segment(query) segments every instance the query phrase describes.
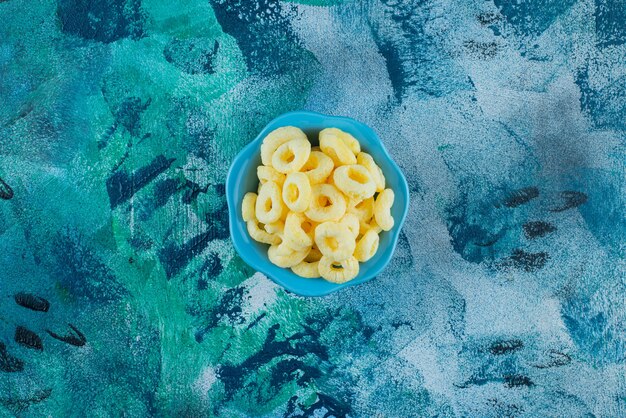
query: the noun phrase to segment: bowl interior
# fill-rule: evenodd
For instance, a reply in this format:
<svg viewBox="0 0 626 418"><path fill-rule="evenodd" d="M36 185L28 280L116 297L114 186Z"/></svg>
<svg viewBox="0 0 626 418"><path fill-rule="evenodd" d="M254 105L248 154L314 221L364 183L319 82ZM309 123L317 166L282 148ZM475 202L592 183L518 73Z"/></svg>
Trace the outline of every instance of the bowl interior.
<svg viewBox="0 0 626 418"><path fill-rule="evenodd" d="M321 296L346 287L362 283L374 277L384 268L391 258L408 209L408 187L402 172L392 160L374 132L364 124L349 118L329 116L311 112L291 112L278 117L268 124L254 141L247 145L235 159L228 174L226 189L229 208L229 216L231 235L235 248L243 259L255 269L262 272L288 290L303 296ZM308 279L297 276L289 269L283 269L272 264L267 257L268 245L256 242L250 238L240 213L243 196L250 191L256 192L258 185L255 168L261 164L260 153L260 146L263 138L274 129L288 125L297 126L305 132L312 144L318 144L318 132L325 128L335 127L350 133L360 141L363 151L370 153L383 172L386 178L386 187L393 189L396 197L391 211L395 221L394 228L389 232L381 231L379 249L375 256L366 262L360 264L360 271L356 278L344 284L334 284L321 279Z"/></svg>

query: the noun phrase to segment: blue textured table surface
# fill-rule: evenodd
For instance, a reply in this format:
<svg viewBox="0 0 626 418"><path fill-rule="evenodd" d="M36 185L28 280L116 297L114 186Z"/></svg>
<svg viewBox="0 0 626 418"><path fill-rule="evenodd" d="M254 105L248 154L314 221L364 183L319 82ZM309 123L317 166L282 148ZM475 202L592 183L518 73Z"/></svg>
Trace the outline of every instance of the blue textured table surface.
<svg viewBox="0 0 626 418"><path fill-rule="evenodd" d="M626 286L624 273L626 97L626 3L622 0L464 0L299 0L191 0L183 2L148 0L0 0L0 416L252 416L381 417L626 416ZM308 299L289 294L243 263L230 244L223 181L232 158L275 116L297 108L353 117L374 128L410 181L411 207L396 252L388 268L373 281L322 298Z"/></svg>

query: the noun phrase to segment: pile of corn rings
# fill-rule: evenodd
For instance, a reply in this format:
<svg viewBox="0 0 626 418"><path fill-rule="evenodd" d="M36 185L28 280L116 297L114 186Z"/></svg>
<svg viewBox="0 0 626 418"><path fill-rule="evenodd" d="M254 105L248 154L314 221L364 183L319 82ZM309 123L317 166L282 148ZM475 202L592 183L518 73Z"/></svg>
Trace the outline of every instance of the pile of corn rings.
<svg viewBox="0 0 626 418"><path fill-rule="evenodd" d="M265 137L261 146L261 164L257 169L259 184L258 193L249 192L243 197L242 216L252 239L269 245L268 258L274 264L283 268L290 268L297 275L307 278L321 278L334 283L343 283L355 278L359 272L359 262L365 262L374 256L379 248L379 232L390 230L395 223L390 211L394 201L394 191L385 187L385 177L371 155L362 151L359 141L348 133L336 128L327 128L319 132L319 147L312 147L305 133L297 127L287 126L274 130Z"/></svg>

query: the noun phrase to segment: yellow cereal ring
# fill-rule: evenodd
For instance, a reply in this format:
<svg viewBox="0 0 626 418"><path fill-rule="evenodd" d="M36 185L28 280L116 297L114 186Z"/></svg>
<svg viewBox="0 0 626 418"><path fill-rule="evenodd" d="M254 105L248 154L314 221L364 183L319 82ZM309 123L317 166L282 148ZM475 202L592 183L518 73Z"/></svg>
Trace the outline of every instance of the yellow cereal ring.
<svg viewBox="0 0 626 418"><path fill-rule="evenodd" d="M278 221L281 217L285 206L282 200L280 187L275 182L268 181L261 186L255 205L256 213L256 218L261 222L267 224Z"/></svg>
<svg viewBox="0 0 626 418"><path fill-rule="evenodd" d="M257 176L261 184L265 183L269 181L272 181L276 183L280 186L284 183L285 178L284 174L279 172L273 168L269 166L261 165L257 167Z"/></svg>
<svg viewBox="0 0 626 418"><path fill-rule="evenodd" d="M355 238L350 230L346 225L336 222L323 222L315 228L315 243L323 255L334 261L341 261L353 255L356 245Z"/></svg>
<svg viewBox="0 0 626 418"><path fill-rule="evenodd" d="M337 128L327 128L323 130L325 135L331 135L335 136L341 140L355 155L359 153L361 149L359 141L350 134Z"/></svg>
<svg viewBox="0 0 626 418"><path fill-rule="evenodd" d="M354 256L359 262L363 262L367 261L374 256L378 249L379 243L379 237L378 233L374 230L370 229L361 238L356 245Z"/></svg>
<svg viewBox="0 0 626 418"><path fill-rule="evenodd" d="M257 194L252 192L247 192L244 196L242 203L242 217L245 222L256 219L255 210L255 206L257 198Z"/></svg>
<svg viewBox="0 0 626 418"><path fill-rule="evenodd" d="M305 174L300 172L296 172L288 174L283 185L282 194L283 201L290 210L294 212L303 212L308 208L311 201L312 193L309 177Z"/></svg>
<svg viewBox="0 0 626 418"><path fill-rule="evenodd" d="M312 195L311 202L308 209L305 211L305 215L310 219L316 222L325 222L339 219L345 214L346 208L346 201L343 195L333 185L321 183L312 187Z"/></svg>
<svg viewBox="0 0 626 418"><path fill-rule="evenodd" d="M350 231L355 238L359 235L360 229L360 223L358 218L355 214L351 213L346 213L340 220L339 222L347 226Z"/></svg>
<svg viewBox="0 0 626 418"><path fill-rule="evenodd" d="M325 182L330 175L334 167L333 160L328 156L322 152L313 148L307 161L302 168L302 172L308 176L311 184L316 184Z"/></svg>
<svg viewBox="0 0 626 418"><path fill-rule="evenodd" d="M265 224L264 228L268 233L282 237L284 233L285 223L284 221L280 220L277 221L269 224Z"/></svg>
<svg viewBox="0 0 626 418"><path fill-rule="evenodd" d="M256 241L268 244L275 245L279 244L281 242L281 238L277 235L271 234L260 228L256 220L248 220L247 223L247 229L250 237Z"/></svg>
<svg viewBox="0 0 626 418"><path fill-rule="evenodd" d="M355 155L344 141L337 136L334 132L324 128L319 134L320 147L324 153L328 155L333 161L336 166L351 164L356 164L356 157Z"/></svg>
<svg viewBox="0 0 626 418"><path fill-rule="evenodd" d="M283 238L284 242L290 247L300 251L309 248L313 245L313 226L302 213L290 212L287 216L285 224L285 232Z"/></svg>
<svg viewBox="0 0 626 418"><path fill-rule="evenodd" d="M294 139L303 139L308 141L304 132L299 128L291 126L286 126L277 129L269 133L263 140L261 147L261 157L263 165L268 166L272 166L272 159L273 155L278 148L285 143Z"/></svg>
<svg viewBox="0 0 626 418"><path fill-rule="evenodd" d="M308 278L316 278L320 277L318 267L319 261L310 262L302 261L302 262L290 268L297 275L301 277Z"/></svg>
<svg viewBox="0 0 626 418"><path fill-rule="evenodd" d="M333 173L334 184L338 189L350 197L356 199L366 199L373 196L376 190L376 186L369 172L365 167L358 165L345 165L335 169Z"/></svg>
<svg viewBox="0 0 626 418"><path fill-rule="evenodd" d="M369 223L373 215L374 205L374 201L373 197L371 198L365 199L353 206L348 207L348 212L356 215L360 222L364 222Z"/></svg>
<svg viewBox="0 0 626 418"><path fill-rule="evenodd" d="M297 251L289 247L284 243L277 245L272 245L268 250L268 257L271 262L276 265L283 268L290 268L302 262L309 252L308 248L303 251Z"/></svg>
<svg viewBox="0 0 626 418"><path fill-rule="evenodd" d="M378 225L385 231L389 231L394 225L394 219L391 214L390 210L393 204L395 196L393 190L389 189L385 189L383 192L379 193L375 201L374 206L374 217Z"/></svg>
<svg viewBox="0 0 626 418"><path fill-rule="evenodd" d="M363 235L367 232L371 230L375 231L377 234L381 232L382 228L376 223L375 219L371 219L370 222L360 221L359 226L359 235Z"/></svg>
<svg viewBox="0 0 626 418"><path fill-rule="evenodd" d="M313 246L304 261L308 262L312 262L319 261L323 255L316 245L313 245Z"/></svg>
<svg viewBox="0 0 626 418"><path fill-rule="evenodd" d="M359 264L355 257L350 257L340 262L331 260L329 257L324 256L319 260L318 269L321 277L328 281L335 283L343 283L353 279L358 275L359 269Z"/></svg>
<svg viewBox="0 0 626 418"><path fill-rule="evenodd" d="M287 174L299 171L309 159L311 150L311 143L306 139L295 139L280 145L272 155L272 166L279 172Z"/></svg>
<svg viewBox="0 0 626 418"><path fill-rule="evenodd" d="M370 174L372 179L376 186L376 191L381 192L385 189L385 178L383 173L379 166L375 162L373 158L369 154L364 152L360 152L357 156L357 164L361 165L367 169Z"/></svg>

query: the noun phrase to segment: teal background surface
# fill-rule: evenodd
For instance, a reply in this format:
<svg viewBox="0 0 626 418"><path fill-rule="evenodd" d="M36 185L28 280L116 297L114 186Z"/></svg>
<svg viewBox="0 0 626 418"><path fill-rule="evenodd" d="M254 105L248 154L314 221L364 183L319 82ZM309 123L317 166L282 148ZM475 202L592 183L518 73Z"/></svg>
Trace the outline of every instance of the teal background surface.
<svg viewBox="0 0 626 418"><path fill-rule="evenodd" d="M626 417L626 286L624 273L626 96L626 3L622 0L361 0L176 0L0 0L0 416L192 416L479 417L524 416ZM372 281L320 298L302 298L289 293L243 263L230 243L224 181L231 160L273 117L298 108L351 117L373 127L407 177L412 205L390 266Z"/></svg>

